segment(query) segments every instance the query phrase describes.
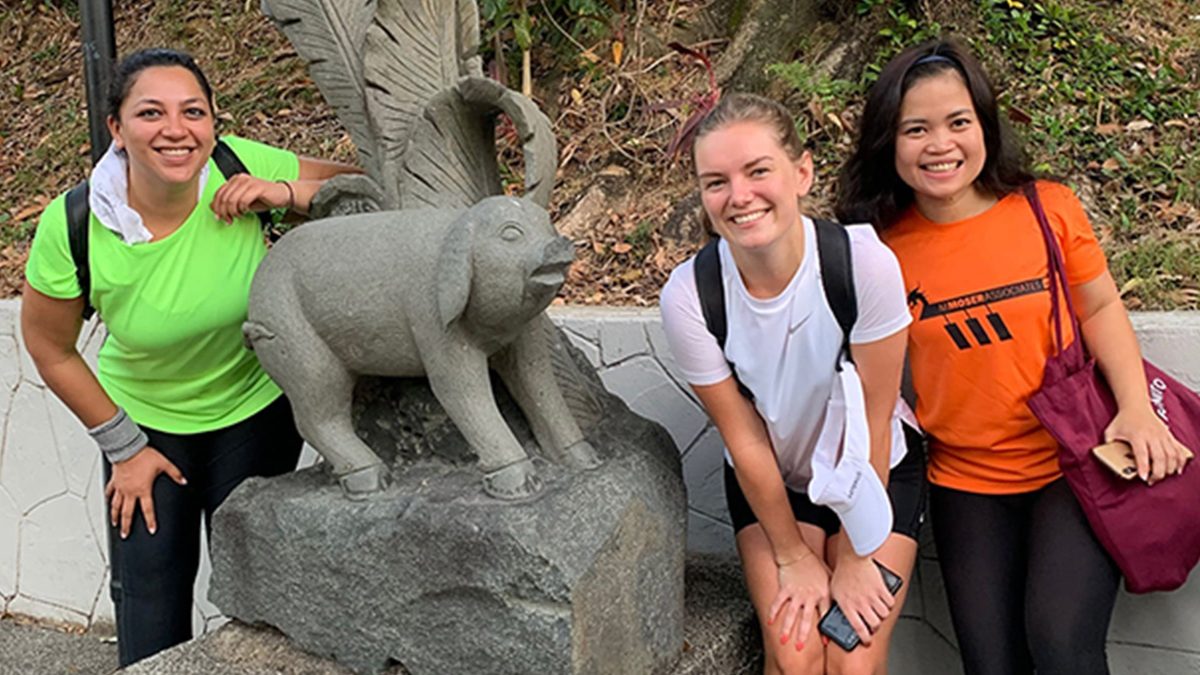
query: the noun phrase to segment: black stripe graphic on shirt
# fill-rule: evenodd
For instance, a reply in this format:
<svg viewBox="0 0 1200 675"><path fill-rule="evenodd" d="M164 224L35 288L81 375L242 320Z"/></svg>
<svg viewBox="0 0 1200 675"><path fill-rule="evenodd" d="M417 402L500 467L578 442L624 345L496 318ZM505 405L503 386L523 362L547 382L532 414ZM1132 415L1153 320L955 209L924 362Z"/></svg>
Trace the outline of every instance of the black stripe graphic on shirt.
<svg viewBox="0 0 1200 675"><path fill-rule="evenodd" d="M975 292L931 303L918 286L910 291L907 298L909 307L922 306L917 320L925 320L942 317L945 322L944 329L957 348L961 350L971 349L973 345L967 333L974 338L975 345L984 346L1013 339L1012 335L1000 314L992 308L992 304L1018 297L1046 291L1047 286L1045 278L1035 278L982 291ZM987 326L971 314L970 309L985 307ZM966 327L967 331L952 317L960 313L966 316L957 316ZM992 329L992 334L988 334L988 326Z"/></svg>

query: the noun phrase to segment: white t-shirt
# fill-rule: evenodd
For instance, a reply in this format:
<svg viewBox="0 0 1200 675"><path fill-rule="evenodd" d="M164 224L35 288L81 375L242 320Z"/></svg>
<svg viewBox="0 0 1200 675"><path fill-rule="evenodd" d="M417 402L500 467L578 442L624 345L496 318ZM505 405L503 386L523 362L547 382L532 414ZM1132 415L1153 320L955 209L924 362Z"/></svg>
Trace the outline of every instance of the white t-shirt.
<svg viewBox="0 0 1200 675"><path fill-rule="evenodd" d="M812 475L811 457L824 420L842 340L841 328L827 302L821 280L815 225L804 217L805 255L795 275L779 296L760 300L748 294L725 240L719 243L728 330L724 353L706 326L695 285L694 257L675 268L663 289L660 300L664 331L676 362L685 379L693 385L713 385L731 376L730 363L735 364L739 379L756 395L755 406L766 425L784 481L791 489L804 492ZM899 263L869 225L848 226L858 315L849 339L853 344L869 343L891 336L911 323ZM893 420L892 467L904 457L904 445L897 418Z"/></svg>

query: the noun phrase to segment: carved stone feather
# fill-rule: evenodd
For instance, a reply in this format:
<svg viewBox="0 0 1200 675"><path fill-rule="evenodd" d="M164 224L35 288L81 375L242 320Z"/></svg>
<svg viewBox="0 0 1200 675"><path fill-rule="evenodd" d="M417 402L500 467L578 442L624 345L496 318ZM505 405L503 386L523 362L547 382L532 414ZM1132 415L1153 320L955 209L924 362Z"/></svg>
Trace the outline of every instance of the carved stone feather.
<svg viewBox="0 0 1200 675"><path fill-rule="evenodd" d="M310 74L350 135L358 150L360 161L370 174L377 175L377 146L368 120L361 54L368 27L376 11L376 0L263 0L263 10L273 18L303 60L307 62Z"/></svg>

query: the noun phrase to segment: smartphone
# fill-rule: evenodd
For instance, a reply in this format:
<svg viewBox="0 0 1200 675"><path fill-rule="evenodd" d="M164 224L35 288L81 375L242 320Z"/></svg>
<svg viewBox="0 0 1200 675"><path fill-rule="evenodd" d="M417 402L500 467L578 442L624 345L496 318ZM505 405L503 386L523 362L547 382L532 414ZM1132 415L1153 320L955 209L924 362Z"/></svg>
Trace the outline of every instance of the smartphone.
<svg viewBox="0 0 1200 675"><path fill-rule="evenodd" d="M1127 480L1137 477L1137 471L1136 462L1130 445L1124 441L1117 440L1097 446L1092 449L1092 453L1101 463L1120 477Z"/></svg>
<svg viewBox="0 0 1200 675"><path fill-rule="evenodd" d="M818 627L820 633L849 653L861 643L861 638L853 628L840 607L834 602L829 610L820 621ZM877 561L873 561L880 571L888 591L894 596L899 592L903 582L899 576ZM892 610L897 611L898 607Z"/></svg>

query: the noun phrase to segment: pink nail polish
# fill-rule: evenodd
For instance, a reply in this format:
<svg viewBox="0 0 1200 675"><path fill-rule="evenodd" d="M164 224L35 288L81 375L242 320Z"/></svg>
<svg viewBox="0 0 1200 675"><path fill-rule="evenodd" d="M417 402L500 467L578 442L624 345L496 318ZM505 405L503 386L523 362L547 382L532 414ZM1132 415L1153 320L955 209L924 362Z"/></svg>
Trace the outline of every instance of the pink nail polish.
<svg viewBox="0 0 1200 675"><path fill-rule="evenodd" d="M800 651L803 649L804 645L802 642L797 642L796 645L796 651Z"/></svg>

